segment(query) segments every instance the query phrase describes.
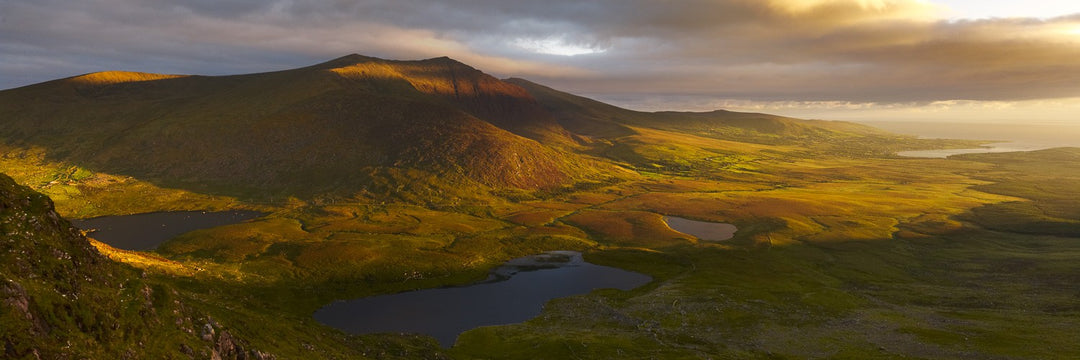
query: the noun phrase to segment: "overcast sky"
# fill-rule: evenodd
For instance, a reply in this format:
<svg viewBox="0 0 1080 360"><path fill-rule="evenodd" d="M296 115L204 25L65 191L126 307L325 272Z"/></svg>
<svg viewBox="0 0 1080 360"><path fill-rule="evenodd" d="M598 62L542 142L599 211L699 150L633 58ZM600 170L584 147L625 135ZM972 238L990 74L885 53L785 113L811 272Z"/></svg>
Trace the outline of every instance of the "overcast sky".
<svg viewBox="0 0 1080 360"><path fill-rule="evenodd" d="M395 59L420 59L447 55L499 77L522 77L561 89L637 109L707 110L717 108L763 111L797 116L850 119L960 118L997 120L1017 118L1080 122L1080 62L1080 1L752 0L558 0L536 1L480 0L435 1L425 0L189 0L0 0L0 90L94 71L113 70L215 75L268 71L306 66L351 53Z"/></svg>

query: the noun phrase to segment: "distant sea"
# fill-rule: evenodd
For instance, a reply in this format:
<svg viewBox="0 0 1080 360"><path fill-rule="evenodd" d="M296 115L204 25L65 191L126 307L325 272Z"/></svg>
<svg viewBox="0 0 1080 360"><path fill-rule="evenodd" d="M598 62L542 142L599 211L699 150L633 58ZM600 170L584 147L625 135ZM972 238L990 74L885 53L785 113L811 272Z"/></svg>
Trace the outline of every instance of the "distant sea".
<svg viewBox="0 0 1080 360"><path fill-rule="evenodd" d="M937 157L941 158L956 154L988 152L1028 151L1059 147L1080 147L1080 124L1049 124L1045 123L1033 124L1018 124L996 123L985 124L965 123L902 121L864 121L860 123L895 133L913 135L925 138L963 139L996 141L995 143L987 144L985 148L913 151L899 152L900 156L923 157Z"/></svg>

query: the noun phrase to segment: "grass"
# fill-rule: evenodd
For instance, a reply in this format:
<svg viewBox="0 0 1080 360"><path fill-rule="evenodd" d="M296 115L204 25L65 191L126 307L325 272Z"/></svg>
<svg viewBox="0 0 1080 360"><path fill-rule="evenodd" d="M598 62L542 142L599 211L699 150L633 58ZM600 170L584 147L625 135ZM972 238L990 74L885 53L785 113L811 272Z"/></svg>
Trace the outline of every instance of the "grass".
<svg viewBox="0 0 1080 360"><path fill-rule="evenodd" d="M80 134L43 132L32 141L12 140L38 129L26 124L4 128L0 170L54 199L61 215L79 217L177 210L253 209L271 213L261 220L192 232L170 240L153 252L120 251L95 242L96 250L125 265L116 276L137 289L156 289L152 310L183 313L182 330L212 317L255 347L288 358L765 358L1080 358L1075 329L1080 327L1080 269L1075 265L1080 253L1080 153L1074 149L1018 154L980 154L941 159L904 159L891 155L898 150L966 145L955 141L931 141L895 136L848 124L739 113L643 113L624 110L516 80L538 100L534 103L516 89L446 58L411 64L350 57L304 70L244 77L151 79L144 74L102 74L88 87L51 87L75 94L80 102L57 104L59 113L76 110L102 122ZM463 334L455 348L441 350L431 337L395 334L349 336L315 323L310 314L333 300L471 283L508 259L549 250L580 250L590 262L648 273L655 281L632 291L603 290L550 302L540 316L525 323L476 329ZM161 333L171 322L141 326L139 308L119 306L125 335L108 334L117 347L75 356L109 357L138 343L166 354L180 343L199 344L192 333L137 337L133 332ZM667 228L663 215L736 224L740 230L730 242L706 243ZM115 114L157 114L156 100L192 110L173 111L159 123L131 129L128 139L106 137L130 119ZM72 332L104 309L82 305L50 318ZM195 137L231 117L251 133ZM34 283L44 305L63 310L64 300L45 283ZM520 125L495 116L499 108L522 109ZM128 152L141 146L159 149L184 144L191 152ZM495 93L515 96L488 108L482 98ZM139 301L138 291L128 291L105 303ZM298 85L265 93L259 89L294 79ZM282 152L264 154L262 141L276 141ZM10 316L1 328L26 330ZM448 70L469 81L447 82ZM15 112L18 95L3 94ZM555 122L574 134L549 131ZM133 105L112 100L134 95ZM51 253L37 256L60 266ZM84 138L110 142L97 148Z"/></svg>
<svg viewBox="0 0 1080 360"><path fill-rule="evenodd" d="M1075 313L1063 312L1077 286L1046 282L1045 277L1075 277L1079 272L1069 263L1078 248L1073 241L978 232L961 244L954 238L852 242L825 246L797 245L756 250L707 248L665 252L674 261L689 262L693 266L663 273L637 258L614 262L621 267L658 274L660 284L626 293L599 293L552 302L541 317L519 325L480 329L466 333L453 350L464 358L512 358L526 356L537 358L601 358L620 353L635 356L670 358L715 356L749 358L893 358L907 356L938 358L1010 356L1022 358L1061 358L1077 353L1069 328L1076 325ZM1049 260L1035 268L998 268L1022 257ZM1064 249L1073 255L1059 254Z"/></svg>
<svg viewBox="0 0 1080 360"><path fill-rule="evenodd" d="M959 158L992 163L996 165L992 170L972 175L993 182L975 188L985 192L1016 196L1024 200L991 204L974 209L970 220L986 228L1012 232L1080 237L1080 166L1080 148L1043 150L1030 153L1011 153L976 155L966 155Z"/></svg>
<svg viewBox="0 0 1080 360"><path fill-rule="evenodd" d="M1078 353L1067 330L1077 324L1075 259L1080 249L1066 238L989 231L972 226L1004 217L1024 219L1015 204L1038 206L1069 200L1070 191L1049 191L1061 176L1035 175L1028 167L1022 172L985 159L944 160L828 157L805 158L783 152L754 156L751 149L744 161L757 172L755 178L729 174L730 168L702 168L703 176L664 173L554 191L478 195L486 204L444 207L343 197L301 200L271 208L273 214L262 220L192 232L166 243L154 253L125 252L98 246L110 257L148 271L156 281L183 289L184 297L233 326L237 334L280 354L350 354L385 351L470 358L591 358L630 357L693 358L708 356L751 358L891 358L905 356L936 358L1008 356L1036 359ZM472 282L486 276L486 270L516 256L554 249L586 250L589 261L647 273L657 280L631 292L607 291L552 301L540 317L521 324L477 329L464 334L455 348L440 351L429 338L385 335L346 337L311 321L310 313L331 300ZM664 226L661 214L737 224L741 230L735 240L703 245ZM41 179L79 173L62 164L7 160L27 180L39 168ZM285 333L318 349L313 353L275 342ZM657 142L678 140L677 134L646 130ZM684 146L724 146L724 140L701 139ZM261 330L254 324L274 320L280 325ZM123 189L116 191L136 201L144 196ZM103 175L95 173L74 183Z"/></svg>
<svg viewBox="0 0 1080 360"><path fill-rule="evenodd" d="M483 277L486 269L510 257L548 249L590 249L589 261L649 273L657 281L630 292L606 291L553 301L538 318L522 324L477 329L466 333L448 354L462 358L607 358L613 356L676 358L727 356L750 358L890 358L909 356L928 358L1011 356L1021 358L1051 358L1080 351L1068 344L1077 309L1072 300L1078 289L1067 281L1080 275L1071 263L1080 250L1070 239L983 231L960 220L979 215L979 207L1009 204L1025 194L1003 192L998 195L971 190L991 183L964 174L995 172L996 164L954 160L852 159L837 158L761 164L765 174L798 171L806 176L778 185L771 176L754 183L647 177L607 186L550 195L548 200L494 201L487 208L463 213L414 206L343 203L295 208L263 221L200 231L172 241L159 251L173 260L220 268L210 273L235 275L190 281L193 289L244 288L243 301L260 303L265 312L244 311L255 319L268 311L307 323L306 314L333 299L463 283ZM743 229L738 240L718 244L697 244L664 227L659 213L735 223ZM255 332L255 338L268 338L272 334Z"/></svg>
<svg viewBox="0 0 1080 360"><path fill-rule="evenodd" d="M108 215L117 215L159 211L245 209L266 209L252 204L244 204L234 198L201 194L187 190L163 188L148 182L129 177L97 172L68 163L48 160L44 149L38 147L22 148L0 146L0 171L13 177L18 183L28 185L51 198L55 203L59 213L70 218L85 218Z"/></svg>
<svg viewBox="0 0 1080 360"><path fill-rule="evenodd" d="M955 160L804 158L771 155L751 161L761 177L720 181L694 176L668 175L627 178L619 182L522 196L491 197L485 206L443 208L343 198L294 202L262 220L192 232L164 244L155 254L102 250L113 258L144 269L187 294L256 343L273 344L276 337L302 330L337 340L322 355L357 349L440 352L429 339L381 335L347 338L312 322L309 313L335 299L465 283L485 277L486 270L512 257L553 249L587 250L589 261L648 273L656 279L652 284L629 292L605 291L550 302L540 317L522 324L477 329L466 333L448 354L460 358L608 358L612 356L676 358L723 356L750 358L889 358L907 356L930 358L1005 356L1040 358L1080 352L1066 344L1078 317L1071 297L1079 291L1069 280L1080 276L1071 264L1080 250L1065 238L990 232L966 224L993 221L982 208L1004 209L1001 217L1024 213L1009 205L1052 203L1072 193L1045 191L1050 182L1008 184L1011 175L996 163ZM742 229L735 240L703 245L664 226L660 214L734 223ZM260 330L252 326L268 316L283 317L282 327ZM285 355L296 351L278 346L268 348Z"/></svg>

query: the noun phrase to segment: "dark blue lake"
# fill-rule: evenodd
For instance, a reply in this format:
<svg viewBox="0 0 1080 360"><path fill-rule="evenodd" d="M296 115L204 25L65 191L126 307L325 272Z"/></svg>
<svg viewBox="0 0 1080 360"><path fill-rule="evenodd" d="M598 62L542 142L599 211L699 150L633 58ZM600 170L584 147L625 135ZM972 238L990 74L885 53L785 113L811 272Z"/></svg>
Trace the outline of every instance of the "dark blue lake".
<svg viewBox="0 0 1080 360"><path fill-rule="evenodd" d="M131 250L152 250L162 243L181 234L196 230L238 223L266 215L256 211L232 211L216 212L194 211L178 211L176 212L162 212L115 216L108 216L86 219L71 220L72 225L90 232L89 236L118 249Z"/></svg>
<svg viewBox="0 0 1080 360"><path fill-rule="evenodd" d="M355 334L390 332L420 333L433 336L445 347L451 347L460 333L476 327L519 323L539 315L544 304L551 299L587 293L595 289L606 288L629 290L651 282L651 277L643 274L585 262L579 252L559 251L511 260L494 271L488 281L466 286L423 290L334 302L315 312L314 318L321 323Z"/></svg>

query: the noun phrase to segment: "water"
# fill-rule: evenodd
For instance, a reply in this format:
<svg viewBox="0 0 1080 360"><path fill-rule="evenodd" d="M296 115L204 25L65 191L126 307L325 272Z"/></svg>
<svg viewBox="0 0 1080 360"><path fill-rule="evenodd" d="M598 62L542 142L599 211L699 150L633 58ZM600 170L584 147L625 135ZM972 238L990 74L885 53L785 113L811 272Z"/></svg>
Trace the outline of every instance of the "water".
<svg viewBox="0 0 1080 360"><path fill-rule="evenodd" d="M254 211L234 211L216 212L194 211L180 211L176 212L163 212L116 216L109 216L86 219L71 220L72 225L87 231L92 230L91 237L118 249L131 250L152 250L162 243L181 234L200 229L238 223L263 216L263 213Z"/></svg>
<svg viewBox="0 0 1080 360"><path fill-rule="evenodd" d="M724 223L705 222L692 220L670 216L666 216L662 219L670 228L676 231L694 236L701 240L708 241L721 241L731 239L735 235L737 228L735 225Z"/></svg>
<svg viewBox="0 0 1080 360"><path fill-rule="evenodd" d="M930 157L943 158L954 154L1023 151L1031 151L1059 147L1080 147L1080 124L1058 123L1011 124L1001 123L979 124L971 123L923 122L909 122L893 121L869 122L863 123L888 131L902 134L915 135L924 138L964 139L997 141L982 148L937 150L927 150L899 152L898 155L912 157Z"/></svg>
<svg viewBox="0 0 1080 360"><path fill-rule="evenodd" d="M945 158L952 155L975 153L993 153L1002 152L1031 151L1049 148L1051 147L1031 146L1020 146L1010 143L996 143L982 148L950 149L926 150L918 150L897 152L898 156L908 157L931 158Z"/></svg>
<svg viewBox="0 0 1080 360"><path fill-rule="evenodd" d="M445 347L452 346L459 334L467 330L482 326L509 324L523 322L540 314L544 303L552 299L586 293L598 288L610 288L629 290L648 283L652 279L647 275L585 262L579 252L558 251L512 260L494 271L487 281L467 286L423 290L334 302L315 312L313 316L318 322L352 333L375 333L390 332L421 333L433 336Z"/></svg>

